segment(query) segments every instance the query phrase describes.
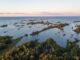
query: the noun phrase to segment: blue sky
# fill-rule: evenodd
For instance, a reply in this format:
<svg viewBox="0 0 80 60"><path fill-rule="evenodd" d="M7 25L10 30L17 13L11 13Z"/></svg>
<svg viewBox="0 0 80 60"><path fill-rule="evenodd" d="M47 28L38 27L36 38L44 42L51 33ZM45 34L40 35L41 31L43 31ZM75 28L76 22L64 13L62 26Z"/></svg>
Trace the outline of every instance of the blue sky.
<svg viewBox="0 0 80 60"><path fill-rule="evenodd" d="M11 15L9 14L14 15L20 15L18 14L22 15L20 14L25 15L80 15L80 0L0 0L0 15Z"/></svg>

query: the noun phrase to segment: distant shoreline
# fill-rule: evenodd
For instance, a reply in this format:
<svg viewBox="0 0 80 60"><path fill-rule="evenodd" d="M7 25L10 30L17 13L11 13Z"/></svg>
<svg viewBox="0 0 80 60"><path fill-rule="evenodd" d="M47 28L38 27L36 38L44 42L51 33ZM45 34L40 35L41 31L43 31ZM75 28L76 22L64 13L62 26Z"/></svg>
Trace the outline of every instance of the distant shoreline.
<svg viewBox="0 0 80 60"><path fill-rule="evenodd" d="M80 17L80 16L0 16L1 17Z"/></svg>

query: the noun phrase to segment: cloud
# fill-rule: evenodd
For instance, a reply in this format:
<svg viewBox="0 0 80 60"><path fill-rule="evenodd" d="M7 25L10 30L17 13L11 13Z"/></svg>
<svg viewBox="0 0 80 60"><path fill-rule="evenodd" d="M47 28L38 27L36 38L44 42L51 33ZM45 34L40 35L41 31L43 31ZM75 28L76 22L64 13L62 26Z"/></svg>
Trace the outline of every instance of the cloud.
<svg viewBox="0 0 80 60"><path fill-rule="evenodd" d="M47 12L40 12L28 13L12 13L8 12L6 13L0 13L0 16L80 16L80 13L73 13L69 12L63 13L59 13Z"/></svg>
<svg viewBox="0 0 80 60"><path fill-rule="evenodd" d="M43 15L54 16L80 16L80 13L74 13L70 12L62 13L58 13L46 12L43 12L39 13L39 15Z"/></svg>

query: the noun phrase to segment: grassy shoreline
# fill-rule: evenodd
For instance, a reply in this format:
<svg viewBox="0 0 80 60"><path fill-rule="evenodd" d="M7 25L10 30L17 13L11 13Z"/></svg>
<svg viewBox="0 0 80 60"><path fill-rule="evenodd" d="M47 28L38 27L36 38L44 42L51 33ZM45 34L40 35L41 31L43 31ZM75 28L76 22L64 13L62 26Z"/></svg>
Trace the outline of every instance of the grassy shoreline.
<svg viewBox="0 0 80 60"><path fill-rule="evenodd" d="M48 38L46 41L42 42L43 43L38 42L38 40L26 42L23 44L19 46L15 47L16 46L11 47L11 49L10 49L3 54L0 59L1 60L79 60L80 58L80 49L78 45L78 42L80 41L76 40L72 42L69 40L67 40L67 43L65 48L61 47L58 45L56 43L52 38Z"/></svg>

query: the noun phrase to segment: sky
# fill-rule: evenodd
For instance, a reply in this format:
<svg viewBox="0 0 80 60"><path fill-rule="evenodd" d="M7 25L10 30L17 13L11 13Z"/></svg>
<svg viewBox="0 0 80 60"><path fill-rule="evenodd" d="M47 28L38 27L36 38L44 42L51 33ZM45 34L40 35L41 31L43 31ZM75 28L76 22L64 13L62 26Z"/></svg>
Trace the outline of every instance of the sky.
<svg viewBox="0 0 80 60"><path fill-rule="evenodd" d="M66 15L71 16L80 16L80 0L0 0L0 16L68 16Z"/></svg>

